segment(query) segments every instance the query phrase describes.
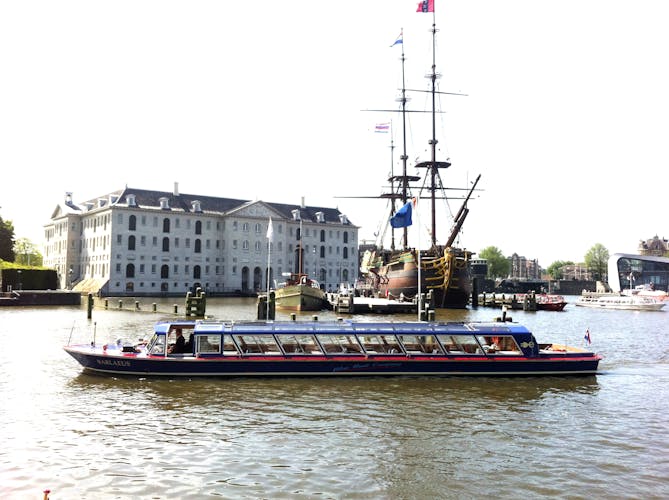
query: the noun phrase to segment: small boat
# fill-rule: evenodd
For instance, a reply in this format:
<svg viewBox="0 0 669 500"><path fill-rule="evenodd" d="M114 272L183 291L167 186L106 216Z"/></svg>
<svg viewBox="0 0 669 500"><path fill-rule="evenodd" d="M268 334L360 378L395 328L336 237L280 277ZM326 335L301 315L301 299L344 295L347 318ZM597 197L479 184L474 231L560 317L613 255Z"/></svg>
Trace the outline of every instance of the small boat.
<svg viewBox="0 0 669 500"><path fill-rule="evenodd" d="M508 321L469 323L414 322L294 321L267 322L261 321L242 322L202 320L158 321L150 340L133 345L120 340L111 344L92 343L65 346L64 350L80 363L84 371L102 374L144 376L195 377L257 376L428 375L474 375L497 376L524 375L580 375L596 373L601 356L581 348L549 343L540 344L526 327ZM176 340L189 336L188 341Z"/></svg>
<svg viewBox="0 0 669 500"><path fill-rule="evenodd" d="M292 273L289 278L283 283L279 284L275 290L275 304L277 309L296 311L318 311L324 309L328 303L326 294L320 287L318 282L308 277L308 275L303 273Z"/></svg>
<svg viewBox="0 0 669 500"><path fill-rule="evenodd" d="M559 295L549 294L538 294L535 296L536 302L537 310L560 311L564 310L567 303L563 296Z"/></svg>
<svg viewBox="0 0 669 500"><path fill-rule="evenodd" d="M583 295L576 300L575 305L577 306L604 309L630 310L645 311L659 311L663 309L666 303L651 297L619 295L598 295Z"/></svg>

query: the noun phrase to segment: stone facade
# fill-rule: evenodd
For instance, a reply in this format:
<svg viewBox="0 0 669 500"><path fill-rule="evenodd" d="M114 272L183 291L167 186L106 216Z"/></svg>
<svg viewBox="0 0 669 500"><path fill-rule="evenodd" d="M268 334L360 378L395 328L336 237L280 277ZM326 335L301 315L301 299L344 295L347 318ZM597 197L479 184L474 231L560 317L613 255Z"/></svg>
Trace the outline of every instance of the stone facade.
<svg viewBox="0 0 669 500"><path fill-rule="evenodd" d="M639 244L639 255L656 256L665 256L669 251L669 242L664 238L660 239L657 235L653 238L646 240L641 240Z"/></svg>
<svg viewBox="0 0 669 500"><path fill-rule="evenodd" d="M267 270L269 261L271 287L286 273L298 271L298 235L301 234L303 269L325 289L336 289L341 282L353 282L357 279L358 261L358 229L337 209L212 197L180 194L176 183L173 193L128 188L76 205L68 192L64 203L57 206L45 228L44 265L57 270L61 287L112 296L136 296L183 295L199 286L209 294L251 294L267 289ZM268 225L272 218L272 246L268 254Z"/></svg>

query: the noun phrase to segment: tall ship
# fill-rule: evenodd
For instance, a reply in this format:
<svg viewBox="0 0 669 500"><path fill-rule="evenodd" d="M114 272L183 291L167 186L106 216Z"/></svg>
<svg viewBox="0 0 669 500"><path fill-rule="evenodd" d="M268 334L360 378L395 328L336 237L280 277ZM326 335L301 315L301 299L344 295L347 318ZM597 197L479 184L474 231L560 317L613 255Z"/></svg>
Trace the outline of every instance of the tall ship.
<svg viewBox="0 0 669 500"><path fill-rule="evenodd" d="M450 233L443 244L439 244L437 237L437 200L447 199L446 190L459 188L446 188L442 182L440 171L451 166L450 161L437 159L436 100L437 94L452 94L437 90L436 50L436 20L432 8L433 19L432 30L432 64L430 78L431 116L430 160L417 163L416 168L425 170L423 185L419 189L415 184L421 177L407 174L406 130L407 100L405 81L405 61L404 46L402 42L402 90L399 98L402 121L403 153L401 157L402 173L395 176L392 170L389 178L390 192L380 196L390 200L390 215L388 223L391 227L390 248L384 248L384 238L388 227L379 232L381 236L374 248L364 251L361 262L361 280L358 286L359 293L374 294L394 299L411 299L422 293L432 292L434 305L439 308L466 308L472 295L472 281L470 271L470 259L474 253L454 245L469 211L467 204L480 178L480 174L470 188L464 188L467 193L459 210L453 218ZM429 239L427 248L421 248L421 241L411 247L408 240L408 227L413 223L412 216L417 202L421 214L426 213L421 200L429 200ZM395 247L396 229L401 231L400 246ZM411 191L419 190L417 196L412 196ZM396 211L396 202L401 202L401 207Z"/></svg>

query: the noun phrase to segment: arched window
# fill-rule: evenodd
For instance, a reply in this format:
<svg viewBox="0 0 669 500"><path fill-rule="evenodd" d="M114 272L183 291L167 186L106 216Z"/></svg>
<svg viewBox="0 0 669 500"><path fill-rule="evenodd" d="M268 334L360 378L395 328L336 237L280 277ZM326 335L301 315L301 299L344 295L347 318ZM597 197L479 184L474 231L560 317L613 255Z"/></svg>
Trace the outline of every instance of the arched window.
<svg viewBox="0 0 669 500"><path fill-rule="evenodd" d="M135 251L136 239L134 235L130 235L128 238L128 250L129 250Z"/></svg>
<svg viewBox="0 0 669 500"><path fill-rule="evenodd" d="M344 244L348 243L348 233L349 232L345 231L343 233L343 242Z"/></svg>
<svg viewBox="0 0 669 500"><path fill-rule="evenodd" d="M201 253L201 241L200 239L196 239L194 243L195 243L194 250L195 253Z"/></svg>
<svg viewBox="0 0 669 500"><path fill-rule="evenodd" d="M135 276L135 268L134 264L130 263L126 265L126 277L129 278L134 278Z"/></svg>
<svg viewBox="0 0 669 500"><path fill-rule="evenodd" d="M321 246L320 249L320 258L325 258L325 246Z"/></svg>
<svg viewBox="0 0 669 500"><path fill-rule="evenodd" d="M169 251L169 239L168 237L164 237L162 241L162 251L167 252Z"/></svg>
<svg viewBox="0 0 669 500"><path fill-rule="evenodd" d="M161 279L165 279L169 278L169 266L165 264L161 266Z"/></svg>
<svg viewBox="0 0 669 500"><path fill-rule="evenodd" d="M163 221L163 232L165 233L169 233L170 231L170 222L169 218L164 218Z"/></svg>
<svg viewBox="0 0 669 500"><path fill-rule="evenodd" d="M320 233L320 242L325 242L325 230L321 230Z"/></svg>
<svg viewBox="0 0 669 500"><path fill-rule="evenodd" d="M136 230L136 216L134 215L130 215L129 220L129 230L133 231Z"/></svg>
<svg viewBox="0 0 669 500"><path fill-rule="evenodd" d="M321 284L324 284L327 279L327 272L325 268L321 268L320 272L320 276L319 281L320 279Z"/></svg>
<svg viewBox="0 0 669 500"><path fill-rule="evenodd" d="M195 265L193 269L193 278L196 279L201 279L201 268L199 265Z"/></svg>
<svg viewBox="0 0 669 500"><path fill-rule="evenodd" d="M202 234L202 222L198 220L195 224L195 234L199 235Z"/></svg>
<svg viewBox="0 0 669 500"><path fill-rule="evenodd" d="M348 258L348 247L343 247L343 258L346 259Z"/></svg>
<svg viewBox="0 0 669 500"><path fill-rule="evenodd" d="M344 282L348 282L349 277L349 273L347 269L344 269L342 272L342 281Z"/></svg>

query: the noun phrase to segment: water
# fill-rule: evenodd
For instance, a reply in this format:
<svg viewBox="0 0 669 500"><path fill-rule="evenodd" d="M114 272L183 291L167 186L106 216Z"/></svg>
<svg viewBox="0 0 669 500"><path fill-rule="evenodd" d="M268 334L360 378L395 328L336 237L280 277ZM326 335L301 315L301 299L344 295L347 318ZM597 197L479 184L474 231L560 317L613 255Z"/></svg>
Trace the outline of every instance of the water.
<svg viewBox="0 0 669 500"><path fill-rule="evenodd" d="M172 380L124 379L87 375L61 348L71 338L105 341L122 336L133 338L148 334L160 314L94 309L93 324L87 321L85 308L0 308L0 332L5 345L0 352L0 418L4 426L0 453L0 497L36 499L48 488L52 499L341 498L585 498L669 498L669 312L600 311L574 307L573 296L564 312L510 312L514 320L532 328L539 340L581 345L586 328L590 329L594 349L604 356L598 375L586 377L472 378L365 378ZM208 299L208 313L220 319L253 319L256 302L247 299ZM501 311L483 308L475 311L439 311L439 320L488 320ZM158 303L159 310L170 311L174 299ZM362 316L366 320L401 317Z"/></svg>

